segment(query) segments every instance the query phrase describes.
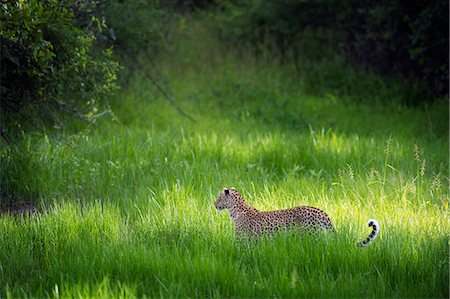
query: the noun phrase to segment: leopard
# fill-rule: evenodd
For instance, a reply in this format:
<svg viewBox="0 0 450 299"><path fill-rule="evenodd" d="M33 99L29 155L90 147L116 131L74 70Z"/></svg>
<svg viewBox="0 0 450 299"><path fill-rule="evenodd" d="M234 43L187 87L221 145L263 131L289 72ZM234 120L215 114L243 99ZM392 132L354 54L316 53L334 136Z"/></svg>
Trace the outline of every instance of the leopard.
<svg viewBox="0 0 450 299"><path fill-rule="evenodd" d="M335 232L335 229L328 215L321 209L314 207L305 205L287 209L268 211L260 211L255 208L248 205L241 194L234 187L229 189L225 188L219 193L218 197L214 203L215 208L219 212L225 209L228 210L231 218L234 222L235 234L236 239L256 237L266 234L273 235L276 231L297 229L303 232L316 234L322 231ZM372 232L362 241L357 243L358 246L366 247L370 245L376 238L380 230L380 226L377 220L373 219L369 219L368 226L372 228Z"/></svg>

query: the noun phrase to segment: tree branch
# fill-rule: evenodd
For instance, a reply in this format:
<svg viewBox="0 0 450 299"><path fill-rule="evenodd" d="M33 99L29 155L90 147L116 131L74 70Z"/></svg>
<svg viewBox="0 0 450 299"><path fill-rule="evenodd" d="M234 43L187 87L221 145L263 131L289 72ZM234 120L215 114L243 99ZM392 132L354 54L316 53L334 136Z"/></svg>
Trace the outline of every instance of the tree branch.
<svg viewBox="0 0 450 299"><path fill-rule="evenodd" d="M196 124L196 120L178 106L175 100L157 80L151 75L149 71L143 68L140 68L143 72L145 76L158 90L175 109L183 116L187 118ZM150 60L150 62L152 66L156 71L162 82L168 84L166 80L164 79L154 63ZM127 55L132 62L135 66L135 67L139 69L139 64L136 57L128 54L129 55Z"/></svg>

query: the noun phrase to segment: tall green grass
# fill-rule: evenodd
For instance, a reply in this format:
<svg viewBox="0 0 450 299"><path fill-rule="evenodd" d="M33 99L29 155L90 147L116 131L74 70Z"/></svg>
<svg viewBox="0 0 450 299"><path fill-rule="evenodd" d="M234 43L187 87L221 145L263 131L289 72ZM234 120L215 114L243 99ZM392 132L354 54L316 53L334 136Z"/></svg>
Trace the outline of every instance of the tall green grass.
<svg viewBox="0 0 450 299"><path fill-rule="evenodd" d="M118 120L105 119L86 129L70 122L65 130L28 134L18 144L1 146L2 192L18 201L37 203L41 212L30 217L0 215L0 297L324 297L447 297L449 279L448 116L447 103L440 102L430 107L410 108L401 106L395 97L402 88L363 71L349 69L336 55L324 61L301 61L305 74L280 61L271 53L257 57L244 48L230 48L216 40L205 28L194 23L179 35L171 50L160 58L161 71L170 79L171 87L179 106L194 118L196 123L180 116L139 72L132 77L127 88L118 93L111 103ZM238 188L251 205L263 210L285 208L305 204L320 207L328 213L337 230L336 234L313 239L294 235L281 235L250 245L234 241L232 222L226 212L216 213L212 203L223 186ZM355 243L366 237L371 230L365 224L370 217L381 223L380 237L369 248L358 248ZM319 81L312 84L309 75Z"/></svg>

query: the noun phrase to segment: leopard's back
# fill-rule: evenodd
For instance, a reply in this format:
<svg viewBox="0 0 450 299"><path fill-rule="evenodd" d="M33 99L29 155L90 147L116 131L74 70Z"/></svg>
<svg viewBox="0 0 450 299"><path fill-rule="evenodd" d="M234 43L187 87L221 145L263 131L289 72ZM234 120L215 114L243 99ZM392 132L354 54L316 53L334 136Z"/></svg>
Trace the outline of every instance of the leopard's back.
<svg viewBox="0 0 450 299"><path fill-rule="evenodd" d="M326 229L333 230L333 226L330 219L326 213L320 209L309 206L301 206L293 208L280 210L260 212L258 213L259 221L254 222L261 226L262 232L267 231L272 231L282 229L286 229L297 228L301 230L309 230Z"/></svg>

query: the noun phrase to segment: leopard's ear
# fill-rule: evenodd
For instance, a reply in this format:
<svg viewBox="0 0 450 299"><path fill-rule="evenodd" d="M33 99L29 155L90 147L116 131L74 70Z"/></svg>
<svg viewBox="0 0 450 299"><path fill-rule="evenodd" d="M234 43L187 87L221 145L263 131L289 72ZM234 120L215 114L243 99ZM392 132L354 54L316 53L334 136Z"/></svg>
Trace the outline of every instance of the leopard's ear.
<svg viewBox="0 0 450 299"><path fill-rule="evenodd" d="M238 190L234 187L232 187L231 190L236 191Z"/></svg>
<svg viewBox="0 0 450 299"><path fill-rule="evenodd" d="M229 195L229 191L226 187L224 190L225 195Z"/></svg>

